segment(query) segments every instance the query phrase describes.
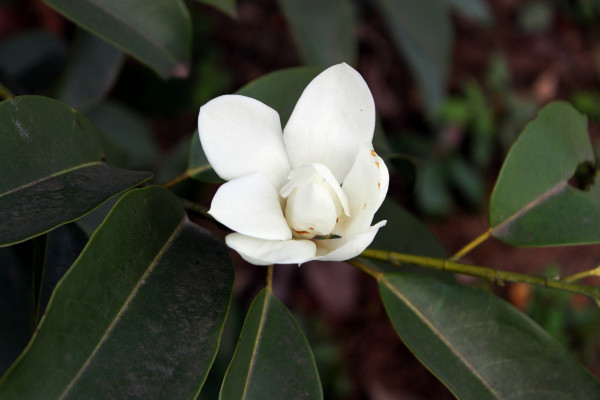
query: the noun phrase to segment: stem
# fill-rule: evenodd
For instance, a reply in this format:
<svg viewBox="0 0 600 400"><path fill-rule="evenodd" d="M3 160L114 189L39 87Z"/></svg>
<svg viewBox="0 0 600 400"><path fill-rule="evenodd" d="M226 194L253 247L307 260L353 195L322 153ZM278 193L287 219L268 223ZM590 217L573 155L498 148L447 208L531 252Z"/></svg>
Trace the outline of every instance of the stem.
<svg viewBox="0 0 600 400"><path fill-rule="evenodd" d="M491 233L491 229L489 229L478 237L469 243L455 254L448 260L452 261L457 261L486 240L490 237Z"/></svg>
<svg viewBox="0 0 600 400"><path fill-rule="evenodd" d="M269 265L267 268L266 282L266 286L268 290L272 290L273 271L273 265Z"/></svg>
<svg viewBox="0 0 600 400"><path fill-rule="evenodd" d="M12 98L14 98L14 94L5 86L1 83L0 84L0 97L4 99L4 100L8 100Z"/></svg>
<svg viewBox="0 0 600 400"><path fill-rule="evenodd" d="M600 287L581 285L540 276L536 276L519 273L496 270L491 268L459 263L453 261L399 253L379 250L366 249L361 255L363 257L388 262L393 265L400 266L404 263L417 265L486 279L501 285L505 282L516 282L525 283L538 286L557 289L587 296L591 298L600 306Z"/></svg>
<svg viewBox="0 0 600 400"><path fill-rule="evenodd" d="M188 172L186 169L186 171L172 179L162 185L162 186L166 188L170 188L175 186L180 183L186 180L190 177Z"/></svg>
<svg viewBox="0 0 600 400"><path fill-rule="evenodd" d="M593 269L584 271L565 277L561 279L561 281L569 283L574 282L587 277L592 276L600 276L600 266L597 267Z"/></svg>

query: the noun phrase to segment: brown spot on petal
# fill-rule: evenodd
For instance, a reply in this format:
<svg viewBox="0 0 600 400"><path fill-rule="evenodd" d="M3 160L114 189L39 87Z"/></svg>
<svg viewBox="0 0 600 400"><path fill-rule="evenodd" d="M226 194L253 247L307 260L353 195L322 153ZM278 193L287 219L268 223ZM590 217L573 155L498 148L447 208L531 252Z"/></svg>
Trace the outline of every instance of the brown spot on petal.
<svg viewBox="0 0 600 400"><path fill-rule="evenodd" d="M379 167L380 169L380 163L379 162L375 162L375 163L378 169Z"/></svg>
<svg viewBox="0 0 600 400"><path fill-rule="evenodd" d="M339 218L336 218L336 223L340 222L339 221Z"/></svg>
<svg viewBox="0 0 600 400"><path fill-rule="evenodd" d="M310 232L306 231L300 231L294 230L295 233L300 234L307 234Z"/></svg>
<svg viewBox="0 0 600 400"><path fill-rule="evenodd" d="M379 181L378 184L378 189L380 189L381 185Z"/></svg>
<svg viewBox="0 0 600 400"><path fill-rule="evenodd" d="M314 230L314 228L313 227L309 227L309 230Z"/></svg>
<svg viewBox="0 0 600 400"><path fill-rule="evenodd" d="M368 203L364 203L363 208L364 210L366 208L367 204Z"/></svg>
<svg viewBox="0 0 600 400"><path fill-rule="evenodd" d="M363 109L361 107L360 112L363 112Z"/></svg>
<svg viewBox="0 0 600 400"><path fill-rule="evenodd" d="M371 155L375 157L377 156L377 155L374 150L371 150Z"/></svg>

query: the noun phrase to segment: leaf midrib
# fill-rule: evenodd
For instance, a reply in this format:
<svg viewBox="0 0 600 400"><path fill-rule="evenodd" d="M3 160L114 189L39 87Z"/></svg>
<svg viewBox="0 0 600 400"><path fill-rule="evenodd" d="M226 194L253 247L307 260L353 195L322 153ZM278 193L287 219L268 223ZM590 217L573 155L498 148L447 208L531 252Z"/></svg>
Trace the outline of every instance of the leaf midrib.
<svg viewBox="0 0 600 400"><path fill-rule="evenodd" d="M98 343L76 374L58 398L60 400L64 399L90 364L96 354L108 338L110 334L120 320L123 314L126 310L137 294L141 286L145 283L147 278L154 269L162 257L166 252L182 229L186 222L186 218L182 218L180 222L175 228L173 232L166 241L142 275L119 311L100 339Z"/></svg>
<svg viewBox="0 0 600 400"><path fill-rule="evenodd" d="M495 398L500 399L500 397L493 388L490 382L486 380L466 358L452 346L449 340L414 304L399 291L393 285L383 274L378 278L390 291L404 302L410 310L414 313L428 326L456 357L483 385ZM448 386L448 387L454 394L454 390Z"/></svg>
<svg viewBox="0 0 600 400"><path fill-rule="evenodd" d="M256 362L256 356L259 348L259 344L262 334L263 329L266 322L267 310L269 301L270 291L267 287L265 294L265 298L261 313L261 318L259 326L257 332L248 370L248 374L246 380L244 384L244 390L242 394L242 399L245 400L247 399L249 384L254 371L254 367Z"/></svg>
<svg viewBox="0 0 600 400"><path fill-rule="evenodd" d="M3 193L0 193L0 198L16 192L41 183L57 177L77 170L96 165L103 165L104 163L100 161L95 161L82 164L69 168L59 171L53 173L44 177L28 183L23 185L18 186Z"/></svg>

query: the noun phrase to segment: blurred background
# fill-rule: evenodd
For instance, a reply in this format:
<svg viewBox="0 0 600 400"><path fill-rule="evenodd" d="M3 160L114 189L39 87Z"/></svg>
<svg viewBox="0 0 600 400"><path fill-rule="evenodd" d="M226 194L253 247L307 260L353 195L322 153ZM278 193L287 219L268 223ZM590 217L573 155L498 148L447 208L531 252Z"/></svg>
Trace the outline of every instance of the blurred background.
<svg viewBox="0 0 600 400"><path fill-rule="evenodd" d="M154 171L158 184L174 178L186 169L190 140L196 128L198 107L218 95L235 92L248 83L272 71L305 65L327 66L345 61L361 72L373 94L386 143L379 143L393 168L389 195L426 223L451 255L487 229L487 203L504 156L527 122L547 103L559 99L568 101L589 117L589 130L595 148L600 151L600 2L596 0L458 0L413 2L402 0L283 0L187 1L193 21L193 47L189 77L163 80L155 72L106 43L79 28L39 0L0 0L0 82L15 95L38 94L56 98L83 112L101 133L109 165ZM452 394L414 358L397 337L380 302L375 283L345 263L309 263L302 266L278 266L275 271L274 292L297 316L313 348L327 399L450 399ZM460 278L461 282L495 292L526 313L572 351L573 355L600 378L600 311L583 297L516 284L493 287L479 280ZM600 246L580 246L546 249L517 249L490 239L467 256L465 262L532 274L569 274L600 265ZM264 285L265 269L246 264L232 253L236 266L235 299L217 360L200 399L217 399L220 382L234 349L249 302ZM66 270L113 202L83 220L59 229L64 262L55 272L57 280ZM207 207L218 185L187 181L174 188L181 196ZM22 348L18 346L0 360L0 375ZM193 220L222 237L227 233L195 215ZM24 244L18 247L23 258L32 251Z"/></svg>

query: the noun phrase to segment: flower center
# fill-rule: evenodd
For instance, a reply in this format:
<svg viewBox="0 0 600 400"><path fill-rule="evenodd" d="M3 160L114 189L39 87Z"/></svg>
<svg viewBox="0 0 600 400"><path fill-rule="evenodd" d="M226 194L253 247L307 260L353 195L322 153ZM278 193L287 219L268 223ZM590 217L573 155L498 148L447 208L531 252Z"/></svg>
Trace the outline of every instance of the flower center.
<svg viewBox="0 0 600 400"><path fill-rule="evenodd" d="M287 222L293 233L293 237L308 239L332 234L342 212L350 217L347 198L333 174L325 165L313 163L294 168L288 176L288 182L280 189L280 194L283 198L287 198L284 213Z"/></svg>

